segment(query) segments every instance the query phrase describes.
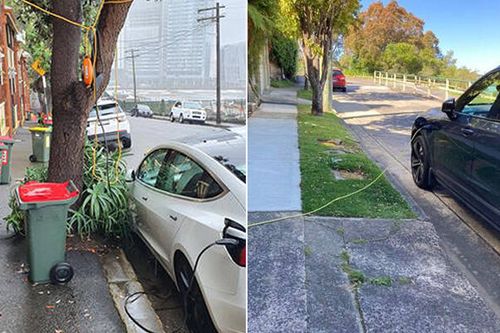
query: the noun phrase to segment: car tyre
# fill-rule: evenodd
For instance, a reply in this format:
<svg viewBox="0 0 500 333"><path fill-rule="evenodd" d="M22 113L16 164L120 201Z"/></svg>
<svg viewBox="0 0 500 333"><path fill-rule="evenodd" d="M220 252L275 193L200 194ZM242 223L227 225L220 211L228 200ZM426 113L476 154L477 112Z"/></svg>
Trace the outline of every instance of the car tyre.
<svg viewBox="0 0 500 333"><path fill-rule="evenodd" d="M344 93L347 92L347 88L345 87L343 87L342 90Z"/></svg>
<svg viewBox="0 0 500 333"><path fill-rule="evenodd" d="M170 116L170 121L173 122L175 121L175 119L173 114L171 111Z"/></svg>
<svg viewBox="0 0 500 333"><path fill-rule="evenodd" d="M184 119L182 114L180 114L179 119L178 118L179 123L184 123Z"/></svg>
<svg viewBox="0 0 500 333"><path fill-rule="evenodd" d="M180 256L175 266L176 266L175 272L178 286L184 305L186 319L186 323L190 332L197 333L218 333L212 321L207 307L204 300L196 278L193 281L189 295L187 293L189 288L189 284L193 276L193 271L187 260L184 256Z"/></svg>
<svg viewBox="0 0 500 333"><path fill-rule="evenodd" d="M126 138L122 138L121 140L122 148L127 149L131 147L131 139Z"/></svg>
<svg viewBox="0 0 500 333"><path fill-rule="evenodd" d="M431 172L430 165L430 153L426 141L422 135L418 135L412 142L411 157L411 166L412 176L414 181L417 186L423 189L427 190L431 190L435 186L436 182L434 177Z"/></svg>

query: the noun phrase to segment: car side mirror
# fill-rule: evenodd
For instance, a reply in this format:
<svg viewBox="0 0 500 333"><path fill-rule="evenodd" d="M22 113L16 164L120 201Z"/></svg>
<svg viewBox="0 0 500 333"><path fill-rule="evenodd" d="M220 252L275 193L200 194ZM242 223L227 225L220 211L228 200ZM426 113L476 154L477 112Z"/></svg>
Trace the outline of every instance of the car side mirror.
<svg viewBox="0 0 500 333"><path fill-rule="evenodd" d="M454 97L443 102L442 107L442 112L446 113L448 115L452 114L455 110L456 106L456 102Z"/></svg>
<svg viewBox="0 0 500 333"><path fill-rule="evenodd" d="M135 181L136 177L135 172L135 170L131 169L129 170L128 170L125 177L125 181L127 182L131 182Z"/></svg>

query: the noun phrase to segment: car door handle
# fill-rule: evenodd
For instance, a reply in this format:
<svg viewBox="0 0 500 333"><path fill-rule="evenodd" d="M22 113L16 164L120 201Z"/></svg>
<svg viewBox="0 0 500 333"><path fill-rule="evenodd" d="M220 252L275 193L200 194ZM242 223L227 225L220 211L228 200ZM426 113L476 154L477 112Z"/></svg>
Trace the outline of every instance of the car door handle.
<svg viewBox="0 0 500 333"><path fill-rule="evenodd" d="M461 131L464 136L470 136L474 134L474 130L470 128L462 128Z"/></svg>
<svg viewBox="0 0 500 333"><path fill-rule="evenodd" d="M148 197L142 197L142 200L147 201L148 199Z"/></svg>
<svg viewBox="0 0 500 333"><path fill-rule="evenodd" d="M172 215L169 215L169 216L173 221L177 221L177 217Z"/></svg>

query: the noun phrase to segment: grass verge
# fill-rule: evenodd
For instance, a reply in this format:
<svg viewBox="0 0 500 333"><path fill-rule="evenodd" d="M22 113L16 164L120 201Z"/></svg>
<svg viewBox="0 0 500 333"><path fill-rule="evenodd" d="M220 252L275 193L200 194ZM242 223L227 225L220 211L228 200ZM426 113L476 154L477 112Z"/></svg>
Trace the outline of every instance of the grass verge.
<svg viewBox="0 0 500 333"><path fill-rule="evenodd" d="M302 181L301 186L302 193L303 211L307 212L315 209L327 203L333 199L353 192L365 186L381 173L380 168L368 158L336 115L329 112L320 117L310 115L310 106L304 105L299 105L298 122L299 130L300 164ZM317 215L348 217L384 218L415 218L416 216L402 196L392 186L384 176L379 181L361 193L335 203L316 213ZM350 172L361 175L363 179L353 179L337 180L332 173L333 168ZM339 148L348 153L341 154Z"/></svg>
<svg viewBox="0 0 500 333"><path fill-rule="evenodd" d="M302 99L311 100L312 100L312 90L308 89L309 90L301 89L297 91L297 97Z"/></svg>

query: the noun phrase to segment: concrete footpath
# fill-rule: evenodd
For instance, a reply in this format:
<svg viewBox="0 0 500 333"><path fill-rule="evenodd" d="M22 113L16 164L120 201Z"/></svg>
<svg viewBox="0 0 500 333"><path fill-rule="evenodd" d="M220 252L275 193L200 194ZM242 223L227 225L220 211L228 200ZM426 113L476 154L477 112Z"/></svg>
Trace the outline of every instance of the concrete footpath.
<svg viewBox="0 0 500 333"><path fill-rule="evenodd" d="M141 332L126 317L123 310L124 297L132 291L143 290L121 250L103 250L96 242L88 244L76 242L78 248L68 248L67 260L75 270L74 278L65 286L43 285L32 285L27 278L27 243L25 238L18 236L12 237L12 233L7 232L3 218L11 212L8 206L9 194L17 179L23 178L26 167L31 165L27 158L31 153L31 136L27 130L21 128L14 137L16 141L13 153L12 183L8 185L0 185L0 267L0 295L2 299L0 303L0 333L36 332L58 333L81 332ZM142 322L155 331L161 332L162 328L146 297L132 306L132 312Z"/></svg>
<svg viewBox="0 0 500 333"><path fill-rule="evenodd" d="M483 291L478 290L447 250L446 242L441 240L433 224L422 220L395 220L359 219L309 216L289 218L281 221L252 227L253 223L296 215L300 209L300 175L299 160L292 158L297 137L282 135L296 131L297 125L294 105L285 103L293 99L289 90L275 89L262 106L249 121L249 200L248 333L287 332L344 332L348 333L423 332L500 332L500 320ZM364 116L373 109L358 110L356 101L343 101L343 106L351 111L349 115L354 117L358 111ZM291 174L289 168L277 173L276 162L286 160L299 174ZM294 186L284 186L282 178L292 178ZM381 108L391 106L391 101L375 106ZM290 202L298 203L288 209L282 209ZM286 119L286 124L272 121ZM359 95L369 100L372 95ZM269 192L280 196L276 199ZM299 201L294 201L297 194Z"/></svg>
<svg viewBox="0 0 500 333"><path fill-rule="evenodd" d="M249 228L249 321L248 332L415 332L500 332L500 321L474 288L449 260L439 243L439 239L431 223L414 220L398 221L319 217L305 217L285 220L277 223ZM250 223L283 216L283 212L250 214ZM283 233L294 239L283 239ZM295 246L288 246L290 240Z"/></svg>
<svg viewBox="0 0 500 333"><path fill-rule="evenodd" d="M297 123L296 119L297 111L296 89L291 89L280 89L272 90L268 95L264 96L265 101L248 121L248 168L249 172L248 193L248 211L301 211L300 176Z"/></svg>

